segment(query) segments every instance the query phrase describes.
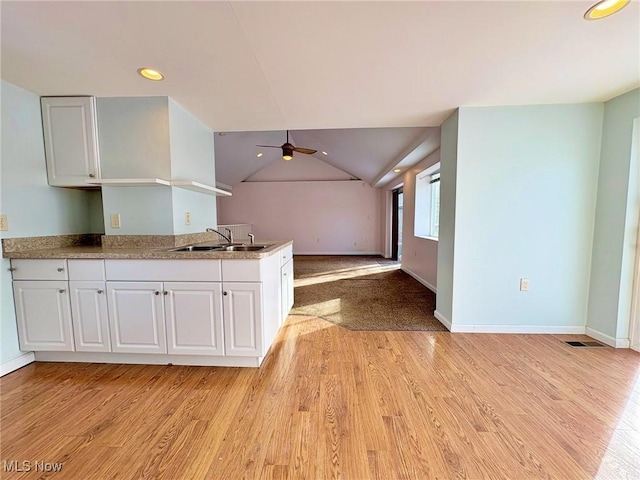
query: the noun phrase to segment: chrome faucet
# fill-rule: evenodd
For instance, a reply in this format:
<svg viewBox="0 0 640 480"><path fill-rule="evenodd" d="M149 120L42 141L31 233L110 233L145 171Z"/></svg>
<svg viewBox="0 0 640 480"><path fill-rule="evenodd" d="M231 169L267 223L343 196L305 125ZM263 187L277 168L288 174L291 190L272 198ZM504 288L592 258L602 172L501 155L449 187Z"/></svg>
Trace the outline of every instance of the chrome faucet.
<svg viewBox="0 0 640 480"><path fill-rule="evenodd" d="M225 235L217 230L212 228L206 228L206 232L212 232L216 233L222 237L229 243L233 243L233 236L232 231L228 228L224 228L228 233L228 235Z"/></svg>
<svg viewBox="0 0 640 480"><path fill-rule="evenodd" d="M248 235L250 239L250 244L253 245L255 244L255 235L251 233L248 234Z"/></svg>

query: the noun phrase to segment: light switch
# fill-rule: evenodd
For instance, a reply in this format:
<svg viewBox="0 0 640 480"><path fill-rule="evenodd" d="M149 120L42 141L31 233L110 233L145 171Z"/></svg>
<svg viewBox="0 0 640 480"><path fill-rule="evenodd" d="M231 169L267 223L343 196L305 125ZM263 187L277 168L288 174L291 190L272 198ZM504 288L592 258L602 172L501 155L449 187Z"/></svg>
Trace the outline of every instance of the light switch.
<svg viewBox="0 0 640 480"><path fill-rule="evenodd" d="M191 219L190 212L185 212L185 225L190 225L191 223Z"/></svg>
<svg viewBox="0 0 640 480"><path fill-rule="evenodd" d="M6 214L0 214L0 231L8 231L8 218Z"/></svg>
<svg viewBox="0 0 640 480"><path fill-rule="evenodd" d="M120 214L115 213L110 215L110 220L111 228L118 229L116 228L121 228L120 215Z"/></svg>
<svg viewBox="0 0 640 480"><path fill-rule="evenodd" d="M529 279L527 278L521 278L520 281L520 291L529 291Z"/></svg>

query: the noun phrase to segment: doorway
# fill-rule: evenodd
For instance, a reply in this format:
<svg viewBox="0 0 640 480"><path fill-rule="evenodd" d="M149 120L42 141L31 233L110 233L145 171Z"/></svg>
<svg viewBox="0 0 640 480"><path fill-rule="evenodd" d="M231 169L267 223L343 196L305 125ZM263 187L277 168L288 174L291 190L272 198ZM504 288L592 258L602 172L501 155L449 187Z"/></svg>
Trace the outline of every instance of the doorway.
<svg viewBox="0 0 640 480"><path fill-rule="evenodd" d="M402 255L402 238L403 216L403 186L397 188L392 191L392 259L400 262Z"/></svg>

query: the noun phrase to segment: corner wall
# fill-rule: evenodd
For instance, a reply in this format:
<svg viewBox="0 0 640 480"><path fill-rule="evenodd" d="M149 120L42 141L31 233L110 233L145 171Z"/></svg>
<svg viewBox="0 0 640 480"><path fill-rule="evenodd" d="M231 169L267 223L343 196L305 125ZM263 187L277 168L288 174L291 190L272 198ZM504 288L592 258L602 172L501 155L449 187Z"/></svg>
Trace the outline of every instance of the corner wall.
<svg viewBox="0 0 640 480"><path fill-rule="evenodd" d="M597 189L597 200L591 270L587 324L587 333L612 346L628 347L629 341L628 334L636 240L640 207L640 169L638 155L632 155L633 119L640 116L640 88L605 102L600 165Z"/></svg>
<svg viewBox="0 0 640 480"><path fill-rule="evenodd" d="M589 280L603 107L602 103L601 104L556 105L460 108L459 121L455 211L455 250L453 270L453 286L452 331L584 333L589 289ZM530 291L519 291L519 278L529 278Z"/></svg>
<svg viewBox="0 0 640 480"><path fill-rule="evenodd" d="M9 230L0 234L2 238L74 234L93 232L91 214L96 212L96 193L73 189L49 187L47 181L41 114L39 96L2 80L0 84L1 112L1 147L0 184L1 188L0 211L8 216ZM8 373L13 367L19 368L23 353L19 350L11 279L9 258L0 260L0 327L0 374Z"/></svg>

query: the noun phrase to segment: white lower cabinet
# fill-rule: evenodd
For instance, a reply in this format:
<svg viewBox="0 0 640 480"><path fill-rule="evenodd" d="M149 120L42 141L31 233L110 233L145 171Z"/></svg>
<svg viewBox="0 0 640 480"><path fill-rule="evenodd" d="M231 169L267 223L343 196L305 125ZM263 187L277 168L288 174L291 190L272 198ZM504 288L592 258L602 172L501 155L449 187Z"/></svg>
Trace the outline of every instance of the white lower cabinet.
<svg viewBox="0 0 640 480"><path fill-rule="evenodd" d="M263 352L262 333L262 283L236 283L230 282L223 284L225 342L226 356L262 356L267 352Z"/></svg>
<svg viewBox="0 0 640 480"><path fill-rule="evenodd" d="M281 322L284 323L294 303L294 281L293 260L290 260L281 267L281 297L282 313Z"/></svg>
<svg viewBox="0 0 640 480"><path fill-rule="evenodd" d="M71 298L71 303L75 349L80 352L111 352L111 346L108 321L106 286L104 281L69 281L69 287Z"/></svg>
<svg viewBox="0 0 640 480"><path fill-rule="evenodd" d="M68 286L68 281L53 281L25 280L13 282L14 295L20 347L24 351L73 351L74 347Z"/></svg>
<svg viewBox="0 0 640 480"><path fill-rule="evenodd" d="M222 285L218 283L205 282L201 283L171 282L164 282L164 290L167 294L164 299L167 326L168 354L217 355L225 355L224 342L222 292Z"/></svg>
<svg viewBox="0 0 640 480"><path fill-rule="evenodd" d="M167 353L163 299L163 290L161 282L107 282L108 305L109 311L109 325L113 352L142 353Z"/></svg>

